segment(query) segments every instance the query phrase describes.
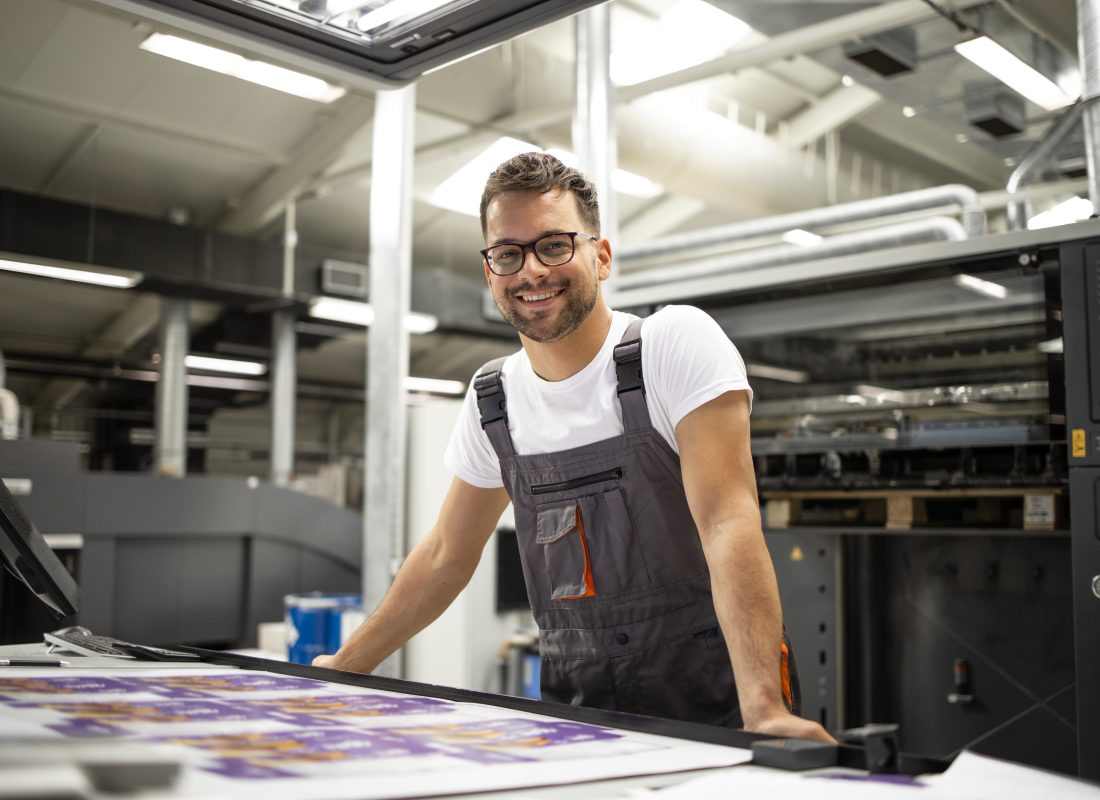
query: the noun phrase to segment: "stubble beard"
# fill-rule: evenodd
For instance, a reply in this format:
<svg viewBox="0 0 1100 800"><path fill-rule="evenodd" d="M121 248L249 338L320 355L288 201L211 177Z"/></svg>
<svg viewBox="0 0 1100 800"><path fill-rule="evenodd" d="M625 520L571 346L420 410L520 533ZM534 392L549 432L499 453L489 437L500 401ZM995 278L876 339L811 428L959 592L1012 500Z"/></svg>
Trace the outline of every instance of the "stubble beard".
<svg viewBox="0 0 1100 800"><path fill-rule="evenodd" d="M509 290L503 299L496 298L497 305L505 319L518 333L535 342L548 343L562 339L574 331L585 321L596 305L599 289L599 282L594 275L590 284L582 285L572 280L564 279L535 287L529 284L522 284ZM566 301L555 318L552 310L537 312L532 316L522 310L522 302L515 295L561 288Z"/></svg>

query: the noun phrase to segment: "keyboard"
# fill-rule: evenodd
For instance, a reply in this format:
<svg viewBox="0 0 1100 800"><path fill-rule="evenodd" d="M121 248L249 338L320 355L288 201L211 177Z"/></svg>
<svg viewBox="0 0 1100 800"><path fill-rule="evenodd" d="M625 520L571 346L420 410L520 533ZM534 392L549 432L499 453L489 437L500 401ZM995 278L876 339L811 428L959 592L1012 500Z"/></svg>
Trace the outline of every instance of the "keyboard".
<svg viewBox="0 0 1100 800"><path fill-rule="evenodd" d="M200 661L200 656L188 652L136 644L105 636L83 633L75 631L57 631L44 633L44 642L54 647L87 656L103 656L117 658L156 661Z"/></svg>

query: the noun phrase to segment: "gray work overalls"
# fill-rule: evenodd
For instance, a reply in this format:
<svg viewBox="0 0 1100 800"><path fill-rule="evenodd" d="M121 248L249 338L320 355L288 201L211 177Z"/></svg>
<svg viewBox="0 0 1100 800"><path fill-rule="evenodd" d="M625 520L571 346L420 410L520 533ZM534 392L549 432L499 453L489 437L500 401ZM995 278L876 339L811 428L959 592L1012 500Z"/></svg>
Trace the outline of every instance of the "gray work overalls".
<svg viewBox="0 0 1100 800"><path fill-rule="evenodd" d="M506 404L500 371L504 358L486 364L474 380L482 426L500 460L504 483L513 504L521 559L530 603L540 631L542 696L544 700L734 727L742 724L729 655L713 607L709 574L698 532L686 501L678 456L651 424L641 374L641 320L634 320L615 349L619 399L624 423L624 434L556 453L516 455L507 426ZM786 705L797 713L799 700L796 672L785 633L776 655Z"/></svg>

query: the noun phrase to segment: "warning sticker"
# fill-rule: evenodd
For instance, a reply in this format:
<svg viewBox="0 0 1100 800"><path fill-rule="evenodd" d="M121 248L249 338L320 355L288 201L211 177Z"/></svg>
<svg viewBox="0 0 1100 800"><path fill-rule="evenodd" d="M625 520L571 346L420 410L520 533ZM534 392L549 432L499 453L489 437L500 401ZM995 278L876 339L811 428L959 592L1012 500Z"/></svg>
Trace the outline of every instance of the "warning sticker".
<svg viewBox="0 0 1100 800"><path fill-rule="evenodd" d="M1086 430L1079 428L1072 429L1071 444L1072 457L1077 458L1083 458L1087 456L1086 447Z"/></svg>

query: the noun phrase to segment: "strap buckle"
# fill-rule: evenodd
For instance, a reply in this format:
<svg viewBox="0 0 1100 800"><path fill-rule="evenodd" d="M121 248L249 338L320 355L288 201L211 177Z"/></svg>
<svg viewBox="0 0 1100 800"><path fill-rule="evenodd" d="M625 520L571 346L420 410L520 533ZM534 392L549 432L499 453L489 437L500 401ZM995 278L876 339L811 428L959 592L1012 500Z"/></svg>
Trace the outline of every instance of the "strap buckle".
<svg viewBox="0 0 1100 800"><path fill-rule="evenodd" d="M506 420L505 401L499 370L476 376L474 383L482 428L500 420Z"/></svg>
<svg viewBox="0 0 1100 800"><path fill-rule="evenodd" d="M616 369L618 385L617 393L621 395L628 391L640 390L645 394L641 360L641 342L639 338L628 342L621 343L614 348L614 359L616 363Z"/></svg>

